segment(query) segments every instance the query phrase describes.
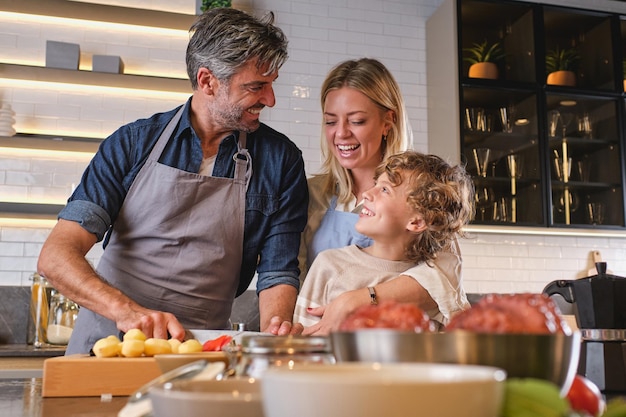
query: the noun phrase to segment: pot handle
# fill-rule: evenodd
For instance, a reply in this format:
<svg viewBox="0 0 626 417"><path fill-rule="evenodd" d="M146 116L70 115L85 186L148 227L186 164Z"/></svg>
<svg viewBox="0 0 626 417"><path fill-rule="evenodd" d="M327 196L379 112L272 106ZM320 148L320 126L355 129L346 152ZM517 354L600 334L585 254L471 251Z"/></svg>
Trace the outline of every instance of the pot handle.
<svg viewBox="0 0 626 417"><path fill-rule="evenodd" d="M561 295L567 303L573 303L575 300L570 281L566 280L559 280L548 283L541 293L550 296L557 294Z"/></svg>

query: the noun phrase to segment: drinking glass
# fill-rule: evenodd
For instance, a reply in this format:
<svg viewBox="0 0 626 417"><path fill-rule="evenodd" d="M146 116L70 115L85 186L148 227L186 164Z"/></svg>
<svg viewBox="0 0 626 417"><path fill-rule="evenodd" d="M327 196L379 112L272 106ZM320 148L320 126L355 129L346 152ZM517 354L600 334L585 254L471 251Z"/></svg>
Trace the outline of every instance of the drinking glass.
<svg viewBox="0 0 626 417"><path fill-rule="evenodd" d="M549 136L552 137L556 137L557 135L558 126L560 121L560 112L556 110L554 110L549 112L548 116L549 126Z"/></svg>
<svg viewBox="0 0 626 417"><path fill-rule="evenodd" d="M599 225L603 223L604 219L604 204L601 202L588 202L587 205L587 219L589 224L595 225Z"/></svg>
<svg viewBox="0 0 626 417"><path fill-rule="evenodd" d="M507 157L507 164L508 172L510 177L518 179L522 176L523 172L523 156L518 154L508 154Z"/></svg>
<svg viewBox="0 0 626 417"><path fill-rule="evenodd" d="M515 109L512 105L505 107L500 107L499 112L500 120L503 132L508 133L512 133L513 129L513 125Z"/></svg>
<svg viewBox="0 0 626 417"><path fill-rule="evenodd" d="M579 203L580 201L577 193L573 191L569 190L564 190L557 199L556 204L556 209L560 212L564 212L566 208L566 200L569 200L569 212L575 212L579 207Z"/></svg>
<svg viewBox="0 0 626 417"><path fill-rule="evenodd" d="M587 159L584 159L576 161L576 169L579 181L584 182L589 182L590 178L591 166L591 161Z"/></svg>
<svg viewBox="0 0 626 417"><path fill-rule="evenodd" d="M571 174L572 158L568 158L565 160L557 155L553 158L554 168L555 175L558 180L563 182L564 181L569 180Z"/></svg>
<svg viewBox="0 0 626 417"><path fill-rule="evenodd" d="M486 178L488 170L490 159L491 149L487 148L473 148L473 153L478 175Z"/></svg>
<svg viewBox="0 0 626 417"><path fill-rule="evenodd" d="M491 205L492 200L493 196L493 190L487 187L480 187L476 189L475 195L475 199L477 211L480 215L479 220L483 221L487 220L487 210Z"/></svg>
<svg viewBox="0 0 626 417"><path fill-rule="evenodd" d="M585 113L581 116L579 116L577 121L578 123L578 132L581 136L585 138L590 139L592 138L592 125L591 120L588 114L586 113Z"/></svg>
<svg viewBox="0 0 626 417"><path fill-rule="evenodd" d="M471 131L486 131L486 116L484 108L469 108L469 107L465 109L465 120L466 128Z"/></svg>
<svg viewBox="0 0 626 417"><path fill-rule="evenodd" d="M511 199L505 197L501 197L495 206L493 218L494 221L507 222L512 222L512 214Z"/></svg>
<svg viewBox="0 0 626 417"><path fill-rule="evenodd" d="M573 113L567 112L560 112L560 119L562 130L562 136L564 139L567 135L570 125L574 121L575 117Z"/></svg>

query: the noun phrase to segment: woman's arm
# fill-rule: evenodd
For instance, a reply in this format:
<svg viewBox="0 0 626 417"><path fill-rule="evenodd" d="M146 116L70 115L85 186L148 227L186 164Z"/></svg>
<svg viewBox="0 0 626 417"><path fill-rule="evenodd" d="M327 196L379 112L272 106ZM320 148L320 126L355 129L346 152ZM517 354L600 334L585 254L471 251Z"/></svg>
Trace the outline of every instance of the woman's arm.
<svg viewBox="0 0 626 417"><path fill-rule="evenodd" d="M304 335L325 335L338 329L340 324L350 314L360 306L369 304L371 300L370 294L367 288L361 288L355 290L346 292L340 295L327 305L309 310L310 314L321 317L320 321L315 325L305 328L303 332ZM415 303L421 308L426 311L437 307L437 303L432 298L428 292L412 277L407 275L400 275L400 276L375 286L376 295L379 302L385 300L394 300L398 302L410 302Z"/></svg>

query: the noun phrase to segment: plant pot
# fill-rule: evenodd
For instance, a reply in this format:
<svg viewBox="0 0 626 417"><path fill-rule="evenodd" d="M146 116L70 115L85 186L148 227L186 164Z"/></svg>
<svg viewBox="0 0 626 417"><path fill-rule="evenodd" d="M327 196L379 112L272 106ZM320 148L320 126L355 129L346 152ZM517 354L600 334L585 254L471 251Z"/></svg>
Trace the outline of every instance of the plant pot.
<svg viewBox="0 0 626 417"><path fill-rule="evenodd" d="M626 79L623 80L624 91L626 91Z"/></svg>
<svg viewBox="0 0 626 417"><path fill-rule="evenodd" d="M570 86L572 87L576 85L576 74L572 71L559 70L561 71L557 71L550 73L547 77L547 84L551 85Z"/></svg>
<svg viewBox="0 0 626 417"><path fill-rule="evenodd" d="M473 64L469 67L468 77L472 78L495 79L499 78L498 77L498 69L496 64L491 62L481 62Z"/></svg>

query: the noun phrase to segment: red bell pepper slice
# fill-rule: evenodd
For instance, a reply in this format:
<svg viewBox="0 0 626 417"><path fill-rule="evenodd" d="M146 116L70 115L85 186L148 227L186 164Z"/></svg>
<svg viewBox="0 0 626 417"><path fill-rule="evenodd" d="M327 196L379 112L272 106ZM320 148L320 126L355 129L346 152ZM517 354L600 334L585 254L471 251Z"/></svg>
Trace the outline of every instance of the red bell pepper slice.
<svg viewBox="0 0 626 417"><path fill-rule="evenodd" d="M223 335L214 339L204 342L202 349L202 351L206 352L215 351L220 351L227 345L232 341L232 337L228 335Z"/></svg>

